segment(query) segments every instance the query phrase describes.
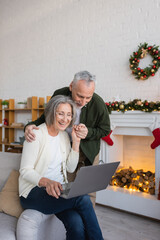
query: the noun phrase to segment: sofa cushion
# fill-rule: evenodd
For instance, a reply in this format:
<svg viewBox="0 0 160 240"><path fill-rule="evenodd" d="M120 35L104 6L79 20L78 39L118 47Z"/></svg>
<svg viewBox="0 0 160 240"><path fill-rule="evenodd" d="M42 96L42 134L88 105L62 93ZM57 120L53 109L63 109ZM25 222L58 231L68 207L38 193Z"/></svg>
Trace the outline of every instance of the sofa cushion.
<svg viewBox="0 0 160 240"><path fill-rule="evenodd" d="M18 170L19 170L20 162L21 158L21 154L11 153L4 152L0 152L0 192L1 190L8 178L10 173L13 169Z"/></svg>
<svg viewBox="0 0 160 240"><path fill-rule="evenodd" d="M16 232L17 218L15 217L10 216L4 213L0 213L0 239L5 240L16 240Z"/></svg>
<svg viewBox="0 0 160 240"><path fill-rule="evenodd" d="M18 182L19 172L15 170L12 170L7 181L5 185L0 193L0 211L8 214L12 216L19 217L23 210L20 204L19 196L18 191Z"/></svg>

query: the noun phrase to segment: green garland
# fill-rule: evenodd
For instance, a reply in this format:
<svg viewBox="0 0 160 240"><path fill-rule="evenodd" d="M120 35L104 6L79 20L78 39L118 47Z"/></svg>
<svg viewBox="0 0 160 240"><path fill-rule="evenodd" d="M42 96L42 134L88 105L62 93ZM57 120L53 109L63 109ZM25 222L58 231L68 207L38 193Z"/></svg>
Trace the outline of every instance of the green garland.
<svg viewBox="0 0 160 240"><path fill-rule="evenodd" d="M131 54L129 61L130 63L130 67L132 71L132 74L136 76L134 77L139 80L145 80L149 78L150 76L154 76L155 74L158 70L160 66L160 51L158 50L158 46L152 45L154 46L148 46L148 44L146 43L142 44L140 44L140 45L137 52L134 52L132 56ZM142 59L148 54L150 54L153 59L152 61L154 63L148 67L141 69L139 66L140 59Z"/></svg>
<svg viewBox="0 0 160 240"><path fill-rule="evenodd" d="M122 101L118 102L119 101L111 102L106 102L106 105L109 112L110 114L113 111L120 111L124 113L124 112L129 111L133 111L137 110L145 112L160 111L160 103L159 101L155 102L148 102L147 100L143 101L140 100L142 99L134 99L134 100L127 103L124 102L126 101Z"/></svg>

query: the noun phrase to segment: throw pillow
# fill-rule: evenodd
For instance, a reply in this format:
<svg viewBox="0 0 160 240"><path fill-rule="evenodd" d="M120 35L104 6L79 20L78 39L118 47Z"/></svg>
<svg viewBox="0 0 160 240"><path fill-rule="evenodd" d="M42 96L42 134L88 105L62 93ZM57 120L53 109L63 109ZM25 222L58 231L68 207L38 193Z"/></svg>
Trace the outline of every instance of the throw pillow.
<svg viewBox="0 0 160 240"><path fill-rule="evenodd" d="M18 184L19 172L15 170L12 170L5 185L0 193L0 212L3 212L12 216L19 217L23 210L20 204L19 196L18 191Z"/></svg>

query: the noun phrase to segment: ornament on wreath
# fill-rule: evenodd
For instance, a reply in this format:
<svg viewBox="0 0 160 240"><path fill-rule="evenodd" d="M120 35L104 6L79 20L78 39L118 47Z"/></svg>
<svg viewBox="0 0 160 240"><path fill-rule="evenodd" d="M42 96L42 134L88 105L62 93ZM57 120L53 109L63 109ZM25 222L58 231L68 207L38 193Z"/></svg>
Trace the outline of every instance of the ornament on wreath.
<svg viewBox="0 0 160 240"><path fill-rule="evenodd" d="M160 52L158 48L159 47L154 45L149 47L147 43L143 43L145 44L140 44L139 48L138 48L137 52L134 52L132 56L131 54L129 61L130 63L130 67L132 71L132 74L136 76L134 77L139 80L145 80L149 78L151 76L153 77L158 70L160 66ZM143 69L142 70L139 66L140 59L142 59L148 55L146 54L150 54L150 55L153 59L152 63L154 64L148 66Z"/></svg>

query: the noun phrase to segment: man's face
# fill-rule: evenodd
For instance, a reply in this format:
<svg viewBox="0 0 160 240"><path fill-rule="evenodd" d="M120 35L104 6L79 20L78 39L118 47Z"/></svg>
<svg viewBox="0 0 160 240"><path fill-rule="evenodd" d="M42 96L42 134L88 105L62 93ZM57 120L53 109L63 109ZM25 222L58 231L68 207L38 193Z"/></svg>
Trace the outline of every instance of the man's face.
<svg viewBox="0 0 160 240"><path fill-rule="evenodd" d="M91 81L89 85L86 84L85 80L80 80L75 84L73 86L72 82L69 87L69 88L72 93L72 100L76 103L77 107L80 107L81 108L87 104L92 98L95 88L95 84L96 83L92 82Z"/></svg>

